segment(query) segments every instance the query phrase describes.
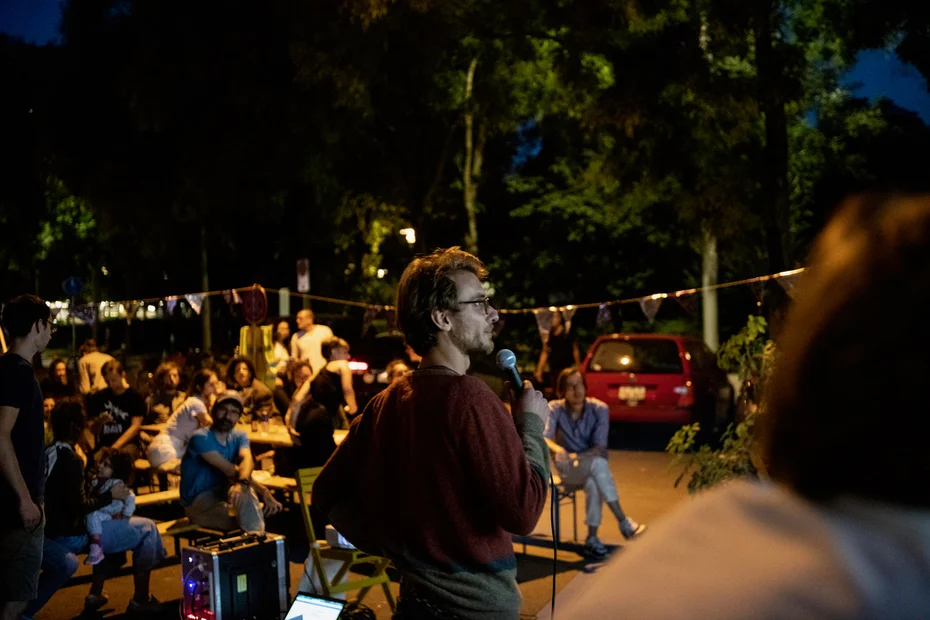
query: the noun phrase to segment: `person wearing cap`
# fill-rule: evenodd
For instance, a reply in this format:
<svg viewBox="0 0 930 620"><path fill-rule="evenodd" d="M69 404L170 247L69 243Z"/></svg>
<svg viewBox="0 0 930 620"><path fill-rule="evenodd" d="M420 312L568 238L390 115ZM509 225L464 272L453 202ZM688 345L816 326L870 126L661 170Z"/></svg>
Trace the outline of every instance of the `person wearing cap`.
<svg viewBox="0 0 930 620"><path fill-rule="evenodd" d="M180 500L188 518L193 522L207 528L225 530L240 529L247 532L260 533L265 531L265 516L279 512L283 508L267 489L252 479L254 461L246 433L235 427L244 409L243 397L235 391L226 391L218 396L211 412L213 421L210 428L201 429L192 435L181 463ZM262 508L259 498L265 503Z"/></svg>

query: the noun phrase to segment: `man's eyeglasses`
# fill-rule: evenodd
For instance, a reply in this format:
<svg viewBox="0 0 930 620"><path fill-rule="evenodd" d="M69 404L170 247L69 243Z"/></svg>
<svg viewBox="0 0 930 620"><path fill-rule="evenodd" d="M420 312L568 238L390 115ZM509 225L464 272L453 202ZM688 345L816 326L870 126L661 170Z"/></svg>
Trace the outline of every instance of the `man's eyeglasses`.
<svg viewBox="0 0 930 620"><path fill-rule="evenodd" d="M49 330L50 334L54 334L57 330L57 325L56 325L49 319L43 319L43 322L45 326L49 328Z"/></svg>
<svg viewBox="0 0 930 620"><path fill-rule="evenodd" d="M461 301L457 303L460 305L476 305L481 304L483 305L485 314L489 313L492 307L491 301L491 297L485 297L480 299L465 301Z"/></svg>

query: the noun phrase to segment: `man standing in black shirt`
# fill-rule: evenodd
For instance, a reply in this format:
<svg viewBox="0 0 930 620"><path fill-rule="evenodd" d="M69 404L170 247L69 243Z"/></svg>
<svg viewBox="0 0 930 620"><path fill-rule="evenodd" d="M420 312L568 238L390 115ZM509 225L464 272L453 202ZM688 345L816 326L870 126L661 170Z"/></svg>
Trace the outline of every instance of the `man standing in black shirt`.
<svg viewBox="0 0 930 620"><path fill-rule="evenodd" d="M110 360L103 365L101 372L108 386L90 397L88 406L91 419L91 427L96 436L95 451L102 447L109 447L126 451L135 459L139 457L138 437L145 413L145 402L143 397L125 382L125 371L117 360Z"/></svg>
<svg viewBox="0 0 930 620"><path fill-rule="evenodd" d="M39 384L30 361L47 347L54 328L51 324L49 308L40 298L22 294L3 307L2 321L12 340L10 350L0 358L0 620L17 620L29 599L35 598L42 555L44 532L43 502L45 469L43 398Z"/></svg>

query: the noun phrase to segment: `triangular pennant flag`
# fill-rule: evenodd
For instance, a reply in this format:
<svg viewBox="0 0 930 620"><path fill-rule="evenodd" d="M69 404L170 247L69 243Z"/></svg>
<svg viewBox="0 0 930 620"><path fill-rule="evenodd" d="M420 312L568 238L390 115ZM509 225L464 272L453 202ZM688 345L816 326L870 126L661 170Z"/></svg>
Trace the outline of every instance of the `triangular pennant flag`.
<svg viewBox="0 0 930 620"><path fill-rule="evenodd" d="M648 297L640 298L640 306L643 312L650 324L653 324L655 317L662 302L662 298L657 296L652 296Z"/></svg>
<svg viewBox="0 0 930 620"><path fill-rule="evenodd" d="M196 314L200 314L203 301L205 295L197 293L199 294L189 294L185 296L186 299Z"/></svg>
<svg viewBox="0 0 930 620"><path fill-rule="evenodd" d="M602 331L610 328L612 321L611 311L609 306L605 303L599 305L596 320L596 328L600 331Z"/></svg>
<svg viewBox="0 0 930 620"><path fill-rule="evenodd" d="M93 325L96 320L96 306L93 304L86 304L88 305L75 306L71 311L71 316L84 322L89 325Z"/></svg>
<svg viewBox="0 0 930 620"><path fill-rule="evenodd" d="M565 327L566 331L570 331L572 319L577 309L571 306L569 307L563 308L559 311L561 311L563 323Z"/></svg>
<svg viewBox="0 0 930 620"><path fill-rule="evenodd" d="M795 294L795 289L797 284L798 278L800 274L792 274L790 275L782 276L775 278L775 279L788 295L793 298Z"/></svg>
<svg viewBox="0 0 930 620"><path fill-rule="evenodd" d="M697 315L699 308L698 294L689 293L683 293L681 294L672 295L675 299L687 313L693 316Z"/></svg>
<svg viewBox="0 0 930 620"><path fill-rule="evenodd" d="M534 313L541 338L544 345L548 343L548 337L551 329L552 317L552 310L535 310Z"/></svg>
<svg viewBox="0 0 930 620"><path fill-rule="evenodd" d="M170 296L165 299L167 313L169 316L173 316L176 307L179 299L175 296Z"/></svg>

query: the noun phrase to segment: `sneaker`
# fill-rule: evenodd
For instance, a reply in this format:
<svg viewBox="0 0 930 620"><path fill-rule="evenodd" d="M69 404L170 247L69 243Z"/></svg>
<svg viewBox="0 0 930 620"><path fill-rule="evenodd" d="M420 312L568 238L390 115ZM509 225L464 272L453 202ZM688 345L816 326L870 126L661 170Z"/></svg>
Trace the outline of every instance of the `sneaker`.
<svg viewBox="0 0 930 620"><path fill-rule="evenodd" d="M85 605L84 607L85 611L97 611L106 605L109 601L108 597L104 594L99 595L89 594L85 597Z"/></svg>
<svg viewBox="0 0 930 620"><path fill-rule="evenodd" d="M85 560L85 564L91 565L95 565L100 563L104 558L104 556L101 545L91 544L90 547L89 552Z"/></svg>
<svg viewBox="0 0 930 620"><path fill-rule="evenodd" d="M140 603L135 600L134 598L130 600L126 610L126 614L154 614L162 611L161 604L154 596L150 596L148 601Z"/></svg>
<svg viewBox="0 0 930 620"><path fill-rule="evenodd" d="M625 539L629 540L633 539L644 532L646 528L645 524L640 524L627 517L625 520L620 523L620 530Z"/></svg>
<svg viewBox="0 0 930 620"><path fill-rule="evenodd" d="M584 551L585 556L598 559L606 557L609 552L608 548L595 536L590 536L585 540Z"/></svg>

